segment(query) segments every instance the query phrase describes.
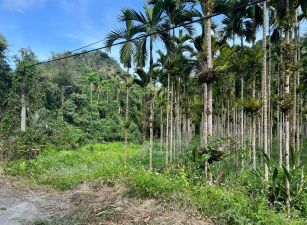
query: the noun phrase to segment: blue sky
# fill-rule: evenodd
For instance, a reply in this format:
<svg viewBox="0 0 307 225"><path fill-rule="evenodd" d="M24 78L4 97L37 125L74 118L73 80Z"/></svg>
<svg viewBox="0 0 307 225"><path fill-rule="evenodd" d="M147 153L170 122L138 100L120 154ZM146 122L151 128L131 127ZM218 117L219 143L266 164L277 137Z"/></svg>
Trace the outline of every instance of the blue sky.
<svg viewBox="0 0 307 225"><path fill-rule="evenodd" d="M9 45L8 55L12 56L16 54L20 48L31 48L41 61L49 58L52 52L61 52L75 49L88 44L105 38L110 31L122 25L118 21L118 16L122 8L133 8L137 10L142 10L144 5L144 0L0 0L0 31L8 41ZM119 51L118 47L114 47L110 55L117 60L119 59ZM160 43L155 43L156 49L162 47ZM91 47L101 47L103 43L100 43Z"/></svg>
<svg viewBox="0 0 307 225"><path fill-rule="evenodd" d="M61 52L69 50L73 50L85 45L105 38L107 34L113 29L120 26L120 24L117 19L121 9L127 7L142 10L144 4L144 0L0 0L0 31L8 41L9 45L8 56L15 55L20 48L25 47L31 48L37 55L40 60L44 60L50 57L50 52ZM113 48L111 55L118 60L118 48ZM306 32L306 22L302 27L302 32ZM102 47L101 43L92 47ZM217 22L221 17L213 19ZM156 43L157 48L162 46ZM261 37L261 32L256 36Z"/></svg>
<svg viewBox="0 0 307 225"><path fill-rule="evenodd" d="M67 50L72 50L92 42L105 38L108 32L120 25L117 20L120 10L125 7L129 7L141 10L143 6L144 0L0 0L0 31L8 41L9 45L8 56L14 55L22 47L30 47L38 56L40 60L46 59L50 56L50 52L61 52ZM116 58L119 56L115 48L111 54ZM101 46L99 43L95 48Z"/></svg>

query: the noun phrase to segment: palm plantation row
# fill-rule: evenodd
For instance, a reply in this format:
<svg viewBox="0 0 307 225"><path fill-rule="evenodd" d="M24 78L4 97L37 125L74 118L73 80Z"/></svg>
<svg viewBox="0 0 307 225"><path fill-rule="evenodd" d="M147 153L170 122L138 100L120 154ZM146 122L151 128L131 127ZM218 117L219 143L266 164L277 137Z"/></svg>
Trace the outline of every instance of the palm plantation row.
<svg viewBox="0 0 307 225"><path fill-rule="evenodd" d="M4 173L11 175L19 175L41 184L47 184L63 189L69 189L83 182L97 180L123 183L134 197L155 198L171 207L192 206L202 215L216 218L223 224L304 224L307 207L305 182L307 134L307 63L306 59L307 36L302 32L306 26L306 0L147 0L142 11L126 8L118 13L121 26L108 34L103 47L87 51L53 54L50 60L39 62L31 49L21 49L14 59L16 67L12 68L8 62L7 50L9 45L4 37L0 35L0 155L4 162ZM120 65L100 49L114 52L113 46L119 46Z"/></svg>
<svg viewBox="0 0 307 225"><path fill-rule="evenodd" d="M253 1L222 0L194 1L159 0L146 2L143 13L130 9L123 9L118 20L124 23L124 27L113 31L107 37L106 45L110 46L120 40L128 41L120 46L120 61L126 69L126 123L125 148L127 153L129 118L129 91L133 81L143 88L149 104L144 123L149 129L149 169L152 170L154 136L158 127L154 124L154 108L160 108L160 150L165 151L166 165L175 161L177 157L187 149L194 133L200 133L200 146L198 150L205 155L204 173L210 183L213 179L209 168L213 160L219 161L228 150L234 157L233 163L242 168L263 168L265 181L269 181L269 162L263 162L272 159L285 169L287 174L297 165L297 161L290 160L290 153L299 155L302 144L302 139L306 134L306 122L304 114L306 88L300 88L305 79L306 68L302 67L300 56L306 52L306 41L300 37L300 24L306 15L306 4L302 1L268 1L239 8L223 15L221 25L215 24L210 16ZM287 199L286 203L289 211L291 198L290 179L287 175L285 185ZM189 23L203 17L209 17L196 24ZM136 68L136 76L130 76L132 67ZM262 34L261 41L256 42L258 33ZM146 126L143 133L146 137ZM182 27L175 29L170 28L180 26Z"/></svg>

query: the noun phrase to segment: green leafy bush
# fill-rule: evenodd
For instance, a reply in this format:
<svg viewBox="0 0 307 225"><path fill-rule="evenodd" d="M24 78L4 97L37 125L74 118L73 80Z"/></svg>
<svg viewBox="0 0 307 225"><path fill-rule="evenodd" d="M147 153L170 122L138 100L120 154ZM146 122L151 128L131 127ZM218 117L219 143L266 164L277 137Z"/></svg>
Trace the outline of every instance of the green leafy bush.
<svg viewBox="0 0 307 225"><path fill-rule="evenodd" d="M174 192L182 190L182 186L177 178L173 178L168 176L169 175L162 174L155 172L149 172L141 170L135 172L131 174L128 181L129 191L130 195L136 196L144 198L164 198L170 194L174 193Z"/></svg>
<svg viewBox="0 0 307 225"><path fill-rule="evenodd" d="M75 149L80 146L85 144L87 140L86 135L82 130L75 127L64 122L55 122L49 125L45 124L41 126L37 127L30 127L24 132L20 131L16 131L13 135L5 140L3 144L2 153L6 158L11 159L31 159L35 157L45 148L52 146L56 148L63 149Z"/></svg>

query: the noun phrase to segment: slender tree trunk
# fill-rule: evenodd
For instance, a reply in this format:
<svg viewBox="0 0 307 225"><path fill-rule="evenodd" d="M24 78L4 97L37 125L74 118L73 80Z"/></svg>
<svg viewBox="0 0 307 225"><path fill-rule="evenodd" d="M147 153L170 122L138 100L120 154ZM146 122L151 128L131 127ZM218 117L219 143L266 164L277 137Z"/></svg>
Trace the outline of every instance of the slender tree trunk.
<svg viewBox="0 0 307 225"><path fill-rule="evenodd" d="M251 136L252 144L251 142L252 147L253 159L253 168L256 169L256 122L255 115L252 115L251 120L251 127L252 129ZM256 74L254 74L253 77L253 82L252 86L253 86L252 92L252 96L254 100L256 97Z"/></svg>
<svg viewBox="0 0 307 225"><path fill-rule="evenodd" d="M253 161L253 168L256 169L256 156L257 158L256 151L256 120L255 115L252 115L251 120L251 124L252 130L251 134L252 140L251 147L252 145ZM256 73L255 68L253 72L252 88L252 98L255 99L256 97ZM254 40L252 46L254 46L255 45Z"/></svg>
<svg viewBox="0 0 307 225"><path fill-rule="evenodd" d="M258 135L258 148L261 149L262 148L261 143L261 138L262 134L261 129L261 124L260 117L257 121Z"/></svg>
<svg viewBox="0 0 307 225"><path fill-rule="evenodd" d="M268 100L268 114L269 118L268 127L268 136L269 134L268 142L268 146L269 150L268 151L271 158L272 154L272 135L273 117L273 108L271 105L271 82L272 64L271 55L272 52L270 38L268 40L268 48L269 46L268 52L269 56L268 63L268 94L267 92ZM268 18L269 22L268 20L269 27L268 28L269 32L268 36L271 37L271 31L270 33L271 27L270 10L268 10L269 15Z"/></svg>
<svg viewBox="0 0 307 225"><path fill-rule="evenodd" d="M176 141L177 137L177 121L178 117L177 112L177 98L176 94L178 94L174 92L174 120L174 124L173 128L174 128L173 134L174 138L173 145L173 154L174 160L176 159L177 155L177 139Z"/></svg>
<svg viewBox="0 0 307 225"><path fill-rule="evenodd" d="M180 101L181 97L180 92L178 94L178 148L180 156L182 153L182 143L181 145L182 141L182 113Z"/></svg>
<svg viewBox="0 0 307 225"><path fill-rule="evenodd" d="M160 148L162 153L163 149L163 140L164 142L163 138L163 134L164 136L163 131L164 127L163 126L163 109L161 105L160 114Z"/></svg>
<svg viewBox="0 0 307 225"><path fill-rule="evenodd" d="M203 84L203 128L202 141L204 145L206 145L208 140L208 133L207 135L208 130L207 115L207 84Z"/></svg>
<svg viewBox="0 0 307 225"><path fill-rule="evenodd" d="M186 128L187 130L186 123L186 115L184 112L182 122L183 123L182 126L182 138L184 149L183 149L185 153L187 149L187 143Z"/></svg>
<svg viewBox="0 0 307 225"><path fill-rule="evenodd" d="M268 105L267 94L267 47L267 41L266 37L267 33L266 31L267 13L266 2L263 2L263 38L262 42L263 54L263 66L262 70L263 88L262 92L263 94L263 102L264 100L263 109L263 150L265 154L268 154L268 145L267 147L268 141L268 137L267 132L268 134L268 128L267 124L268 120L267 118L268 114L268 108L267 110ZM264 176L266 181L268 181L269 174L268 165L264 164Z"/></svg>
<svg viewBox="0 0 307 225"><path fill-rule="evenodd" d="M208 131L207 108L207 89L207 85L205 82L203 85L203 111L204 109L203 116L203 139L202 139L204 147L207 144L208 140ZM206 159L205 164L205 177L208 178L208 163Z"/></svg>
<svg viewBox="0 0 307 225"><path fill-rule="evenodd" d="M154 97L155 93L150 93L154 96L151 96L150 105L150 116L149 120L150 126L150 155L149 170L152 170L152 164L153 146L153 142L154 136L153 131L154 113L153 109L154 105ZM151 37L150 39L150 84L154 87L153 77L152 71L153 73L153 41Z"/></svg>
<svg viewBox="0 0 307 225"><path fill-rule="evenodd" d="M289 157L290 141L290 117L289 112L286 112L285 115L285 166L286 170L290 171L290 161ZM287 195L287 200L286 200L288 216L290 217L290 184L288 179L286 176L286 182L285 186ZM285 77L285 96L290 96L290 76L289 71L285 71L286 76ZM288 27L286 27L285 38L286 36L286 42L289 43L290 43L290 31ZM286 18L290 17L289 16L289 0L286 0Z"/></svg>
<svg viewBox="0 0 307 225"><path fill-rule="evenodd" d="M283 162L283 139L284 127L283 125L284 117L282 112L280 112L279 117L280 121L279 122L279 165L282 166Z"/></svg>
<svg viewBox="0 0 307 225"><path fill-rule="evenodd" d="M239 126L239 119L238 108L236 104L235 107L235 112L234 110L235 116L235 130L236 140L240 139L238 138L240 134L241 130L241 126ZM240 155L238 150L236 153L236 167L239 168L239 161ZM239 149L241 146L241 137L240 140L239 144L236 149Z"/></svg>
<svg viewBox="0 0 307 225"><path fill-rule="evenodd" d="M174 162L173 161L173 80L171 80L171 91L170 96L171 100L170 111L170 163Z"/></svg>
<svg viewBox="0 0 307 225"><path fill-rule="evenodd" d="M231 136L230 131L231 130L230 127L230 101L228 97L227 102L227 137L230 137Z"/></svg>
<svg viewBox="0 0 307 225"><path fill-rule="evenodd" d="M186 140L185 139L186 143L185 146L186 144L186 150L188 148L189 144L189 121L188 123L189 119L189 118L187 114L185 116L186 129L185 131L186 135L186 138L185 136Z"/></svg>
<svg viewBox="0 0 307 225"><path fill-rule="evenodd" d="M300 112L302 107L301 106L301 99L300 95L301 95L300 89L297 93L297 101L296 106L297 104L296 111L297 120L296 129L296 150L299 151L300 151L300 132L301 134L300 125L300 116L301 116ZM297 55L297 62L299 63L301 59L300 53L301 55L300 49L301 45L300 40L300 22L299 22L296 17L296 24L297 28L296 33L296 41L297 49L296 47ZM300 87L300 71L299 69L296 73L296 83L297 87ZM300 153L298 157L298 162L300 162Z"/></svg>
<svg viewBox="0 0 307 225"><path fill-rule="evenodd" d="M278 134L277 132L278 137L279 149L279 166L281 167L283 163L283 114L279 106L277 110L278 121L277 126ZM277 66L278 79L277 84L278 84L277 91L278 96L280 96L281 91L280 74L279 67L279 63Z"/></svg>
<svg viewBox="0 0 307 225"><path fill-rule="evenodd" d="M120 92L119 88L117 91L117 95L118 109L118 113L120 116L121 112L120 99L119 97L120 93Z"/></svg>
<svg viewBox="0 0 307 225"><path fill-rule="evenodd" d="M176 140L175 138L176 142L176 146L177 158L179 155L179 151L180 153L179 148L179 94L177 89L176 100Z"/></svg>
<svg viewBox="0 0 307 225"><path fill-rule="evenodd" d="M129 74L129 68L127 68L126 81L126 101L125 118L125 124L126 122L125 127L125 164L127 163L128 151L128 131L129 125L128 127L129 123L129 86L128 82Z"/></svg>
<svg viewBox="0 0 307 225"><path fill-rule="evenodd" d="M207 110L207 115L208 125L207 130L208 128L207 134L209 139L212 137L213 133L213 123L212 119L213 111L213 106L212 102L213 100L212 83L208 83L207 85L208 93L207 100L208 98L207 105L208 103ZM205 34L207 51L206 53L207 59L207 63L208 71L212 71L213 69L212 51L211 42L211 18L206 19L206 30ZM213 2L209 1L208 3L207 1L207 16L210 16L212 12L212 6ZM212 176L210 171L208 167L208 179L209 183L212 183Z"/></svg>
<svg viewBox="0 0 307 225"><path fill-rule="evenodd" d="M179 128L178 126L178 133L179 131L178 137L179 141L178 139L179 147L179 153L182 154L182 110L180 102L181 100L181 96L179 93L179 100L178 115L179 115L178 124Z"/></svg>
<svg viewBox="0 0 307 225"><path fill-rule="evenodd" d="M213 98L212 94L212 83L208 83L207 85L208 93L208 99L207 103L208 103L207 109L207 113L208 127L207 126L208 132L207 131L208 138L211 138L213 134L213 123L212 119L213 111L212 103ZM212 64L211 47L211 35L210 33L210 38L207 39L209 39L207 44L209 44L208 47L208 68L211 69L212 69ZM210 24L210 32L211 30L211 22L207 24ZM209 47L210 45L210 49L209 51ZM210 39L210 43L209 41Z"/></svg>
<svg viewBox="0 0 307 225"><path fill-rule="evenodd" d="M241 108L240 115L240 139L241 151L244 151L244 113L243 108ZM243 71L243 67L241 64L241 73L240 77L241 87L241 101L245 100L244 99L244 80ZM241 35L241 53L241 58L243 58L243 35ZM243 156L241 156L242 164L243 167Z"/></svg>
<svg viewBox="0 0 307 225"><path fill-rule="evenodd" d="M168 76L167 93L167 113L166 134L166 165L168 165L169 159L169 119L170 103L170 76L168 73L167 77Z"/></svg>
<svg viewBox="0 0 307 225"><path fill-rule="evenodd" d="M298 90L297 83L297 76L298 72L297 71L294 73L293 86L292 92L293 98L293 111L291 125L291 145L294 149L296 152L296 142L297 120L297 106L298 108L297 101L297 88ZM297 15L295 13L295 22L294 31L295 41L297 45ZM296 48L294 60L295 65L297 65L298 61L297 62L298 54L297 48ZM293 166L295 166L294 164Z"/></svg>
<svg viewBox="0 0 307 225"><path fill-rule="evenodd" d="M26 105L26 101L24 92L22 90L21 101L21 107L22 105L21 110L21 131L25 132L26 130L26 107L27 109Z"/></svg>
<svg viewBox="0 0 307 225"><path fill-rule="evenodd" d="M143 109L142 108L143 116L143 121L144 119L142 127L143 141L143 158L147 155L146 138L146 130L147 130L146 126L147 122L146 124L147 119L146 112L147 105L146 98L146 94L144 94L143 97L142 101ZM143 89L143 93L145 93L145 89Z"/></svg>

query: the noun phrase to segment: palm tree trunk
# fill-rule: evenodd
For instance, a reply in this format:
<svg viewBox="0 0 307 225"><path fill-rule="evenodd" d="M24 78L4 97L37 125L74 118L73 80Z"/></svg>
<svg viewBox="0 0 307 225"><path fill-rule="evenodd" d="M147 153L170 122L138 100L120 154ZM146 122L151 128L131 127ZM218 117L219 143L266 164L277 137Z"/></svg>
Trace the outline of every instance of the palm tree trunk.
<svg viewBox="0 0 307 225"><path fill-rule="evenodd" d="M263 102L264 100L263 109L263 150L265 154L268 154L268 145L267 147L268 141L268 137L267 132L268 134L268 128L267 124L268 120L267 117L268 111L267 106L268 108L267 93L267 53L266 46L267 48L267 43L266 34L267 36L266 28L267 16L266 18L267 13L266 2L263 2L263 38L262 42L263 56L263 66L262 70L263 88L262 92L263 94ZM264 176L266 181L268 181L269 172L268 167L268 165L264 164Z"/></svg>
<svg viewBox="0 0 307 225"><path fill-rule="evenodd" d="M272 62L271 58L272 52L270 39L269 37L268 41L269 53L268 51L269 56L268 63L268 94L267 92L268 100L268 114L269 118L268 127L268 136L269 134L268 142L269 154L271 158L272 154L272 135L273 117L273 108L271 104L271 82L272 66ZM271 35L270 29L272 25L271 26L270 14L270 10L268 10L269 15L268 18L269 22L268 20L269 27L268 28L269 32L268 36L270 37Z"/></svg>
<svg viewBox="0 0 307 225"><path fill-rule="evenodd" d="M125 117L125 121L126 119L125 124L126 122L125 127L125 164L127 163L127 159L128 155L127 150L128 152L128 131L129 125L128 127L129 123L129 86L128 82L129 74L129 68L127 68L126 81L126 102Z"/></svg>
<svg viewBox="0 0 307 225"><path fill-rule="evenodd" d="M150 155L149 170L152 170L152 164L153 146L153 138L154 140L153 134L153 130L154 114L153 110L154 104L154 98L155 97L151 96L150 105L150 116L149 120L150 126ZM150 83L153 87L154 86L153 79L153 59L153 41L151 37L150 39ZM153 95L156 93L150 93Z"/></svg>
<svg viewBox="0 0 307 225"><path fill-rule="evenodd" d="M281 109L280 111L280 107L278 107L277 110L278 121L277 122L277 131L279 147L279 166L281 167L283 163L283 128L283 115ZM277 95L280 96L281 90L280 74L279 67L279 63L277 66L277 74L278 78L277 83Z"/></svg>
<svg viewBox="0 0 307 225"><path fill-rule="evenodd" d="M207 92L207 85L205 82L203 85L203 111L204 109L203 116L203 131L202 140L204 147L207 144L208 140L208 125L207 108ZM206 159L205 164L204 173L206 178L208 178L208 162Z"/></svg>
<svg viewBox="0 0 307 225"><path fill-rule="evenodd" d="M230 134L230 129L231 131L230 126L230 101L228 97L227 102L227 137L228 137L232 136Z"/></svg>
<svg viewBox="0 0 307 225"><path fill-rule="evenodd" d="M241 108L240 115L240 144L243 151L244 149L243 150L244 143L244 113L243 108ZM244 97L244 83L243 68L241 64L241 73L240 77L241 87L241 100L243 103ZM240 52L242 59L243 57L243 35L241 35L241 54ZM241 156L242 164L243 166L243 156Z"/></svg>
<svg viewBox="0 0 307 225"><path fill-rule="evenodd" d="M208 130L207 132L208 138L211 138L213 134L213 123L212 119L213 111L213 103L212 105L213 100L213 96L212 83L208 83L207 87L208 89L208 105L207 110ZM207 55L207 61L208 71L212 71L213 69L212 51L211 44L211 20L210 18L206 20L206 35ZM209 164L208 167L208 181L211 185L212 181L212 175L210 171ZM213 6L209 5L207 11L209 16L210 14L211 16L212 7Z"/></svg>
<svg viewBox="0 0 307 225"><path fill-rule="evenodd" d="M164 127L163 126L163 108L161 105L160 114L160 148L162 153L163 149L163 134L164 136L163 131Z"/></svg>
<svg viewBox="0 0 307 225"><path fill-rule="evenodd" d="M174 160L176 159L177 155L177 140L176 142L177 136L177 117L178 119L177 110L177 99L175 91L174 91L173 95L174 99L174 117L173 136L174 140L173 141L173 154Z"/></svg>
<svg viewBox="0 0 307 225"><path fill-rule="evenodd" d="M170 103L170 76L168 73L167 77L168 76L167 93L167 113L166 130L166 166L168 165L169 159L169 119Z"/></svg>
<svg viewBox="0 0 307 225"><path fill-rule="evenodd" d="M182 153L182 143L181 145L182 141L182 113L180 101L181 99L180 91L178 94L178 148L180 156Z"/></svg>
<svg viewBox="0 0 307 225"><path fill-rule="evenodd" d="M176 142L175 140L176 144L176 154L178 158L179 154L179 102L178 91L177 89L176 100L176 119L175 123L176 125L175 129L176 133L176 140L175 138Z"/></svg>
<svg viewBox="0 0 307 225"><path fill-rule="evenodd" d="M252 144L253 161L253 168L256 169L256 120L255 115L252 115L251 120L252 133L251 131L252 140L251 138L252 141L251 146ZM255 99L256 97L256 72L254 69L253 73L252 90L252 98ZM254 47L254 42L253 45Z"/></svg>
<svg viewBox="0 0 307 225"><path fill-rule="evenodd" d="M301 98L301 93L302 92L298 91L297 96L297 104L296 113L297 117L296 136L296 150L299 151L300 151L301 146L300 141L301 125L301 121L300 123L302 105ZM297 53L297 62L300 62L301 60L301 50L300 31L300 23L298 20L297 23L296 41L297 49L296 47ZM297 87L300 87L300 70L298 70L296 75L296 79ZM298 156L298 162L300 162L300 153Z"/></svg>
<svg viewBox="0 0 307 225"><path fill-rule="evenodd" d="M186 133L186 128L187 130L186 125L186 115L185 113L181 116L183 117L182 120L182 124L183 122L182 127L182 137L183 145L184 149L182 150L186 151L187 149Z"/></svg>
<svg viewBox="0 0 307 225"><path fill-rule="evenodd" d="M279 115L279 140L278 138L279 142L279 165L282 166L283 162L283 135L284 131L283 126L284 117L282 112L280 112Z"/></svg>
<svg viewBox="0 0 307 225"><path fill-rule="evenodd" d="M234 117L235 115L235 131L236 139L238 139L238 137L241 131L241 125L240 127L239 125L239 117L237 103L235 106ZM236 154L236 165L238 169L239 166L239 156L240 158L238 151ZM239 141L240 146L239 144L239 148L241 147L241 143ZM239 126L240 128L239 130ZM241 142L241 139L240 140Z"/></svg>
<svg viewBox="0 0 307 225"><path fill-rule="evenodd" d="M296 133L295 133L297 129L296 127L297 125L297 103L297 72L298 74L297 70L294 74L295 76L293 80L293 86L292 90L293 100L293 112L292 119L291 124L292 122L291 131L291 145L296 151ZM294 31L295 41L297 45L297 15L295 13L295 22ZM296 48L294 60L295 65L297 65L297 62L298 52Z"/></svg>
<svg viewBox="0 0 307 225"><path fill-rule="evenodd" d="M290 148L290 117L289 112L286 112L285 115L285 163L285 167L289 172L290 168L289 150ZM286 182L285 186L287 195L287 199L286 201L288 216L290 216L290 185L288 177L286 177ZM285 96L290 96L290 75L288 71L286 71L285 82ZM289 28L286 27L285 32L286 42L289 43L290 43L290 32ZM289 14L289 0L286 0L286 7L285 5L286 11L286 18L288 18Z"/></svg>
<svg viewBox="0 0 307 225"><path fill-rule="evenodd" d="M207 132L208 138L211 138L213 134L213 123L212 118L213 112L212 103L213 98L212 87L212 83L208 83L207 85L208 93L208 98L207 105L208 103L207 110L208 128L208 134ZM207 23L207 32L205 33L209 33L207 35L207 59L208 67L209 71L213 69L212 55L211 46L211 21L212 20L208 19L206 25Z"/></svg>
<svg viewBox="0 0 307 225"><path fill-rule="evenodd" d="M207 114L207 85L205 82L203 85L203 130L202 139L203 145L206 145L208 140L207 132L208 132Z"/></svg>
<svg viewBox="0 0 307 225"><path fill-rule="evenodd" d="M170 161L172 164L173 160L173 80L171 80L171 87L170 96L171 100L170 111Z"/></svg>
<svg viewBox="0 0 307 225"><path fill-rule="evenodd" d="M296 150L299 151L300 149L300 116L301 104L300 91L298 91L297 94L297 101L296 106L297 104L296 111L297 120L296 129ZM301 47L300 40L300 22L299 22L296 17L296 24L297 28L296 33L296 41L297 49L296 47L297 55L297 62L300 62L300 57L301 59L300 52L300 45ZM296 73L296 86L299 87L300 87L300 71L299 69ZM298 163L300 160L300 158L298 158ZM300 157L300 153L299 156L297 157Z"/></svg>

